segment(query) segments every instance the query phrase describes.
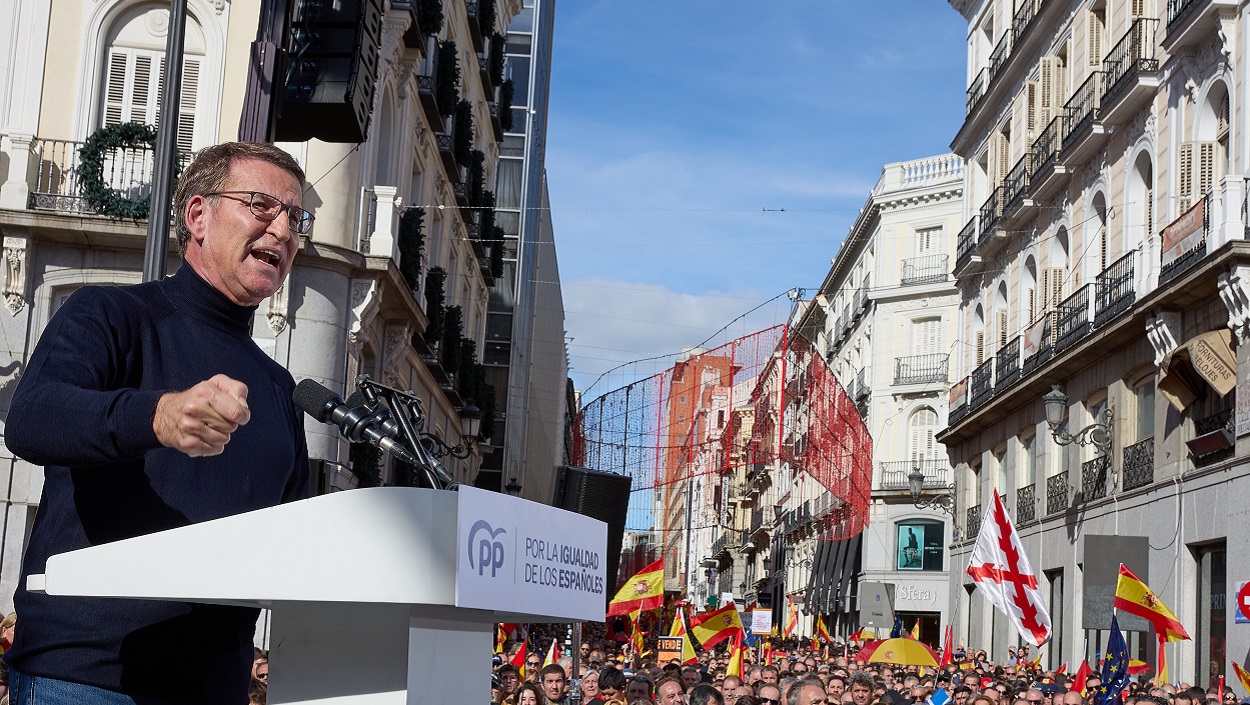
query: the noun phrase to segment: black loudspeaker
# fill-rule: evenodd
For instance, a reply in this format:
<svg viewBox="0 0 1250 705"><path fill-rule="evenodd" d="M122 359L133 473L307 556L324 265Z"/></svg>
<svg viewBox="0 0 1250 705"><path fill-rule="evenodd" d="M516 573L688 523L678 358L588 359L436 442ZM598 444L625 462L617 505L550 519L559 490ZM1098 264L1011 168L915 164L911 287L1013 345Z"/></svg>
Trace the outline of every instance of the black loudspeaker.
<svg viewBox="0 0 1250 705"><path fill-rule="evenodd" d="M605 602L613 597L611 586L616 586L631 488L631 476L608 473L582 468L561 466L557 474L556 506L605 522L607 526L606 584L610 587L606 590Z"/></svg>
<svg viewBox="0 0 1250 705"><path fill-rule="evenodd" d="M281 107L275 133L276 141L303 141L314 138L327 142L356 143L366 141L379 69L382 22L382 0L297 0L292 13Z"/></svg>

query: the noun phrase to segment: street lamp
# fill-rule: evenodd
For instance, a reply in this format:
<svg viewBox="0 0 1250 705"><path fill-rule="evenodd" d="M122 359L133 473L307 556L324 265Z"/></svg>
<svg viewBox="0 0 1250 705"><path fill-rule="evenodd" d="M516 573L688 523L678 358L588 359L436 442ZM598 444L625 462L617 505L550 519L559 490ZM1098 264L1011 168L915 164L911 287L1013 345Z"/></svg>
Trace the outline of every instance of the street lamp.
<svg viewBox="0 0 1250 705"><path fill-rule="evenodd" d="M941 489L942 493L928 499L922 499L926 477L919 468L913 468L908 475L909 490L914 506L918 509L934 509L951 515L953 508L953 492L956 486L952 483Z"/></svg>
<svg viewBox="0 0 1250 705"><path fill-rule="evenodd" d="M1084 446L1093 445L1101 455L1109 455L1111 444L1111 424L1114 416L1109 402L1093 423L1074 434L1061 430L1069 397L1060 390L1059 385L1055 384L1050 392L1043 395L1046 419L1051 430L1053 439L1060 445L1068 445L1074 443Z"/></svg>

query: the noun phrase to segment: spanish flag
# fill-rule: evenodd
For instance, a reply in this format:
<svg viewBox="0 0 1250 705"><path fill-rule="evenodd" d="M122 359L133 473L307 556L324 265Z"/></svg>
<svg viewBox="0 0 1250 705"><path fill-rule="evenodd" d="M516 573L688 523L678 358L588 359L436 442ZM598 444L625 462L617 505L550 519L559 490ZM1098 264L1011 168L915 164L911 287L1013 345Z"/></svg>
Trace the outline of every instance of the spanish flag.
<svg viewBox="0 0 1250 705"><path fill-rule="evenodd" d="M691 635L698 640L705 650L710 650L716 645L728 638L743 633L742 625L736 607L733 602L728 602L724 606L697 616L691 620Z"/></svg>
<svg viewBox="0 0 1250 705"><path fill-rule="evenodd" d="M1067 663L1065 661L1055 672L1056 675L1061 675L1066 674L1067 667Z"/></svg>
<svg viewBox="0 0 1250 705"><path fill-rule="evenodd" d="M662 558L646 567L627 581L609 604L606 617L623 615L662 607L664 596L664 567Z"/></svg>
<svg viewBox="0 0 1250 705"><path fill-rule="evenodd" d="M641 610L631 615L631 643L633 647L634 653L640 657L646 656L648 652L644 652L644 638L645 634L640 627Z"/></svg>
<svg viewBox="0 0 1250 705"><path fill-rule="evenodd" d="M544 667L554 664L557 664L560 656L560 652L557 639L553 639L548 652L544 660Z"/></svg>
<svg viewBox="0 0 1250 705"><path fill-rule="evenodd" d="M669 635L674 637L679 636L682 638L682 664L692 664L698 662L698 658L689 636L686 631L682 609L678 606Z"/></svg>
<svg viewBox="0 0 1250 705"><path fill-rule="evenodd" d="M742 677L744 673L744 658L745 648L743 644L743 638L741 632L731 639L730 646L730 656L725 675L730 676Z"/></svg>
<svg viewBox="0 0 1250 705"><path fill-rule="evenodd" d="M766 641L763 646L763 660L765 665L772 665L773 659L773 650L771 642Z"/></svg>
<svg viewBox="0 0 1250 705"><path fill-rule="evenodd" d="M1250 693L1250 673L1236 661L1232 662L1236 674L1246 692Z"/></svg>
<svg viewBox="0 0 1250 705"><path fill-rule="evenodd" d="M1070 689L1079 692L1083 697L1087 697L1086 688L1086 684L1091 672L1087 662L1083 660L1081 664L1073 676Z"/></svg>
<svg viewBox="0 0 1250 705"><path fill-rule="evenodd" d="M909 635L910 639L917 641L919 641L920 637L920 629L919 620L917 619L912 628Z"/></svg>
<svg viewBox="0 0 1250 705"><path fill-rule="evenodd" d="M798 618L798 614L797 607L792 600L788 600L787 619L784 631L784 636L789 637L793 632L797 626Z"/></svg>
<svg viewBox="0 0 1250 705"><path fill-rule="evenodd" d="M510 663L518 668L521 682L524 682L526 675L527 641L521 641L521 647L514 656Z"/></svg>
<svg viewBox="0 0 1250 705"><path fill-rule="evenodd" d="M816 621L816 633L818 638L827 643L831 643L833 640L823 620L817 614Z"/></svg>
<svg viewBox="0 0 1250 705"><path fill-rule="evenodd" d="M1151 622L1160 639L1168 641L1190 640L1190 637L1175 616L1161 600L1121 562L1113 607Z"/></svg>
<svg viewBox="0 0 1250 705"><path fill-rule="evenodd" d="M507 634L504 629L505 624L497 624L496 629L494 654L502 654L504 650L504 646L507 639Z"/></svg>

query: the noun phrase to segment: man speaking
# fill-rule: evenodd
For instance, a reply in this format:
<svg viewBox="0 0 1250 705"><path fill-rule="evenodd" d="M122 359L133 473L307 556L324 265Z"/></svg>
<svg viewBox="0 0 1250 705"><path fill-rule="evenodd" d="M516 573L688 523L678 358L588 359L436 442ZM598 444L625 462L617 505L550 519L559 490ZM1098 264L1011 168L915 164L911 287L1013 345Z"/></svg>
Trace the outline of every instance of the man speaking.
<svg viewBox="0 0 1250 705"><path fill-rule="evenodd" d="M313 217L300 207L305 175L290 155L266 144L228 143L204 149L182 175L175 194L177 237L185 262L170 279L131 286L81 288L71 296L50 321L34 351L12 401L4 439L14 454L45 468L45 483L14 600L20 618L13 647L3 657L9 665L13 702L48 704L129 703L247 704L257 609L171 602L50 596L25 590L27 575L44 573L46 559L55 554L245 512L304 497L308 491L308 460L301 415L291 403L292 376L256 346L249 335L255 307L280 287ZM255 560L265 561L264 542L257 537Z"/></svg>

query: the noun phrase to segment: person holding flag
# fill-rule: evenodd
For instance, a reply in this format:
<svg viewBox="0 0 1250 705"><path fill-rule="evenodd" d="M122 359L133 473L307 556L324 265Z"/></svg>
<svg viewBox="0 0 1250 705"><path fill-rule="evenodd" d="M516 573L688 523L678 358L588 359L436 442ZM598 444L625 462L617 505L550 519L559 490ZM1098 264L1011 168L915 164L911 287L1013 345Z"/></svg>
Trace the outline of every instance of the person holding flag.
<svg viewBox="0 0 1250 705"><path fill-rule="evenodd" d="M715 610L709 611L692 618L690 626L690 632L693 637L698 640L704 650L710 651L714 646L727 639L744 632L736 607L731 600L723 606Z"/></svg>

